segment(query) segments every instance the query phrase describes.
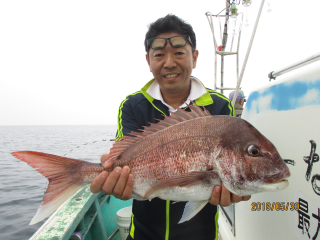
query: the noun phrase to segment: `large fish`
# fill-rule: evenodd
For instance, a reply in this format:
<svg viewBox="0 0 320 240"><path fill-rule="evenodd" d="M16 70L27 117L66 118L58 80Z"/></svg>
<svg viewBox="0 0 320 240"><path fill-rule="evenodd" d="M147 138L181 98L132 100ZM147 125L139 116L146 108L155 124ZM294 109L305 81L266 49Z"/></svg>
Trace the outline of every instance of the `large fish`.
<svg viewBox="0 0 320 240"><path fill-rule="evenodd" d="M275 191L283 189L288 186L289 169L277 151L274 145L249 123L242 119L229 116L213 116L206 110L202 110L198 105L190 106L191 113L180 109L163 120L144 128L143 132L132 132L130 136L124 136L122 141L117 141L111 149L107 159L114 164L110 169L105 169L99 164L42 153L29 151L23 151L11 153L17 158L26 162L47 178L49 182L42 204L29 224L35 224L48 216L83 186L90 183L103 171L111 172L115 167L129 166L134 177L133 190L133 196L138 200L152 199L156 197L167 200L188 202L183 213L180 223L189 220L199 212L208 202L211 196L214 186L223 184L230 192L242 196L265 191Z"/></svg>

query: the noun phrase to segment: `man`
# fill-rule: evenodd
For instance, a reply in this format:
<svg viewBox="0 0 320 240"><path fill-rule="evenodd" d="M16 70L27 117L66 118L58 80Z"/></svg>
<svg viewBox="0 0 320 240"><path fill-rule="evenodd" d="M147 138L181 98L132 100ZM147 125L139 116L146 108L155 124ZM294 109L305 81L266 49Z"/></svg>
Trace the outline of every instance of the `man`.
<svg viewBox="0 0 320 240"><path fill-rule="evenodd" d="M234 106L236 117L241 117L243 110L243 105L245 101L246 103L246 95L245 97L243 91L240 90L237 95L236 101ZM234 98L235 91L231 91L229 95L229 98L232 102L233 96Z"/></svg>
<svg viewBox="0 0 320 240"><path fill-rule="evenodd" d="M168 15L151 24L145 38L146 59L154 78L150 81L139 91L128 96L119 107L117 140L132 131L136 131L149 123L155 123L157 119L163 119L163 115L169 115L178 108L187 108L186 102L195 101L198 105L203 106L213 115L221 114L234 116L234 110L230 100L221 94L204 87L198 79L191 77L192 69L196 67L198 52L196 48L196 39L192 27L174 15ZM230 193L224 186L216 186L209 203L191 220L178 224L184 210L185 202L174 203L156 198L149 201L133 201L133 214L128 239L148 240L165 239L185 240L192 239L215 239L217 232L217 222L218 218L217 205L226 206L244 200L248 200L250 196L241 197ZM100 174L91 185L91 192L103 191L123 200L131 199L132 195L133 178L128 167L114 169L109 175L105 172ZM101 157L102 164L107 158L106 154ZM106 163L103 167L107 168L111 165Z"/></svg>

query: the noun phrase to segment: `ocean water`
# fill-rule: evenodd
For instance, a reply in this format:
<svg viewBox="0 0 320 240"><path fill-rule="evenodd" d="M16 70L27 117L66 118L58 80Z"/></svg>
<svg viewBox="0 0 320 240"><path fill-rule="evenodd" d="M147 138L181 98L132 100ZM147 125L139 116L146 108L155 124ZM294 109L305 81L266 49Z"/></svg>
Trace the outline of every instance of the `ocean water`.
<svg viewBox="0 0 320 240"><path fill-rule="evenodd" d="M45 221L44 220L34 225L28 225L41 203L43 196L47 186L47 182L46 178L36 171L26 163L14 158L11 154L11 152L24 150L37 151L94 162L100 162L100 156L104 153L108 153L113 143L110 139L114 138L116 133L116 125L74 126L0 126L0 239L13 240L18 240L29 239Z"/></svg>

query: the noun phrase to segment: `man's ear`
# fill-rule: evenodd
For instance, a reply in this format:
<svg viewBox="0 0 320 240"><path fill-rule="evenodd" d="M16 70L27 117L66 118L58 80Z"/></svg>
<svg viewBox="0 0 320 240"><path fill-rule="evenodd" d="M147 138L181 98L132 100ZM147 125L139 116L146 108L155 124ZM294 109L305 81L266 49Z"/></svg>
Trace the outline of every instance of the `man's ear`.
<svg viewBox="0 0 320 240"><path fill-rule="evenodd" d="M193 54L193 69L197 68L196 67L197 60L199 53L198 49L197 51L196 49Z"/></svg>
<svg viewBox="0 0 320 240"><path fill-rule="evenodd" d="M146 59L148 63L150 71L151 72L152 72L151 65L150 67L150 62L148 54L146 54Z"/></svg>

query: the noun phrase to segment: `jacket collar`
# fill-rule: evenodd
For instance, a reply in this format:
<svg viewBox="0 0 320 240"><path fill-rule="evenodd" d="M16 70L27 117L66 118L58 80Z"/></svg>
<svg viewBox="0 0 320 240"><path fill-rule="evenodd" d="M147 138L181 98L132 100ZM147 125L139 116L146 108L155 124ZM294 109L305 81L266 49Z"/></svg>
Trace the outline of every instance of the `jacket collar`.
<svg viewBox="0 0 320 240"><path fill-rule="evenodd" d="M196 99L192 99L190 100L194 100L197 105L202 106L206 106L213 103L213 101L210 94L206 88L204 86L200 80L194 77L191 77L192 83L192 87L194 84L194 88L198 88L199 90L199 85L197 85L197 82L201 84L200 89L200 94L198 93L199 91L190 93L189 97L193 98L197 98ZM152 103L154 99L157 99L161 101L170 108L171 107L166 104L165 104L160 93L159 86L156 82L155 84L155 79L151 79L141 90L142 94L147 98L150 103ZM152 89L150 89L150 88L152 84ZM183 107L183 106L184 105L180 106ZM193 81L198 81L196 82ZM202 90L201 88L202 85Z"/></svg>

